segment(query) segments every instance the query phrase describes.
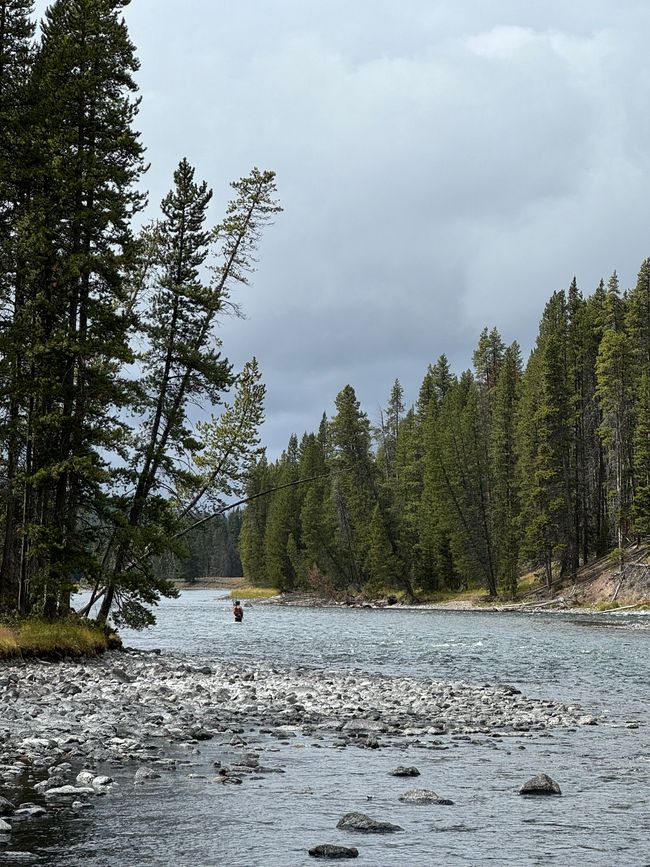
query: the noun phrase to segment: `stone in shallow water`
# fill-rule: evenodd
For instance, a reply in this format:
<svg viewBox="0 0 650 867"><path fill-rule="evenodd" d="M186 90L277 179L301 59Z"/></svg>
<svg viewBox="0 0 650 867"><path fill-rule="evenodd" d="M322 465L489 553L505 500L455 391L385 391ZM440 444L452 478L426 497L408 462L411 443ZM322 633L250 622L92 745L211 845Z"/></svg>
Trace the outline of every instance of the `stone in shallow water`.
<svg viewBox="0 0 650 867"><path fill-rule="evenodd" d="M398 777L415 777L420 775L419 771L416 767L412 766L407 767L399 766L389 773L390 775Z"/></svg>
<svg viewBox="0 0 650 867"><path fill-rule="evenodd" d="M358 857L358 850L353 847L346 847L328 844L322 844L308 850L309 855L316 858L327 859L349 859Z"/></svg>
<svg viewBox="0 0 650 867"><path fill-rule="evenodd" d="M0 795L0 816L5 815L11 814L14 810L14 806L12 802L5 798Z"/></svg>
<svg viewBox="0 0 650 867"><path fill-rule="evenodd" d="M11 825L7 822L1 819L0 820L0 833L6 833L11 832Z"/></svg>
<svg viewBox="0 0 650 867"><path fill-rule="evenodd" d="M75 797L83 795L90 795L95 794L95 789L91 787L78 787L71 785L66 785L64 786L50 789L45 792L45 799L60 797L58 796L65 797L70 796Z"/></svg>
<svg viewBox="0 0 650 867"><path fill-rule="evenodd" d="M138 769L135 775L134 779L134 783L137 784L143 783L145 781L160 778L161 775L156 771L150 768L143 767Z"/></svg>
<svg viewBox="0 0 650 867"><path fill-rule="evenodd" d="M423 789L414 789L406 792L399 797L399 800L405 803L417 805L428 805L432 804L441 805L453 805L453 801L439 797L434 791Z"/></svg>
<svg viewBox="0 0 650 867"><path fill-rule="evenodd" d="M519 795L561 795L561 791L559 785L546 774L541 773L526 782L519 791Z"/></svg>
<svg viewBox="0 0 650 867"><path fill-rule="evenodd" d="M370 833L391 833L405 830L400 826L385 822L376 821L364 814L357 812L351 812L344 815L337 824L337 828L344 830L349 830Z"/></svg>
<svg viewBox="0 0 650 867"><path fill-rule="evenodd" d="M14 817L17 819L30 819L39 818L47 815L47 810L41 806L29 803L26 803L21 805L14 813Z"/></svg>

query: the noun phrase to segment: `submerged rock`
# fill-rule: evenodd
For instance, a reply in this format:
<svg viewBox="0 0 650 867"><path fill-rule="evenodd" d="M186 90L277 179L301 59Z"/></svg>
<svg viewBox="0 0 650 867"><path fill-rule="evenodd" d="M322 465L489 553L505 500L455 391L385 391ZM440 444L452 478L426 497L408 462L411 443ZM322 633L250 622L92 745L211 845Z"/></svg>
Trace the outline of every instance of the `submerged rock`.
<svg viewBox="0 0 650 867"><path fill-rule="evenodd" d="M8 815L14 812L14 804L4 797L0 796L0 816Z"/></svg>
<svg viewBox="0 0 650 867"><path fill-rule="evenodd" d="M419 771L416 767L412 766L406 767L402 766L398 766L397 768L390 772L390 775L398 777L415 777L420 775Z"/></svg>
<svg viewBox="0 0 650 867"><path fill-rule="evenodd" d="M309 855L316 858L327 859L346 859L357 858L359 854L357 849L353 847L346 847L328 844L322 844L308 850Z"/></svg>
<svg viewBox="0 0 650 867"><path fill-rule="evenodd" d="M408 804L419 805L428 805L432 804L441 805L453 805L453 801L439 797L434 791L423 789L414 789L406 792L399 797L400 801Z"/></svg>
<svg viewBox="0 0 650 867"><path fill-rule="evenodd" d="M344 815L337 824L337 828L344 830L350 830L371 833L391 833L405 830L400 826L385 822L377 821L364 814L357 812L351 812Z"/></svg>
<svg viewBox="0 0 650 867"><path fill-rule="evenodd" d="M19 808L14 811L14 818L19 819L30 819L39 818L47 815L47 810L41 806L29 803L21 804Z"/></svg>
<svg viewBox="0 0 650 867"><path fill-rule="evenodd" d="M144 768L139 768L135 775L134 780L134 784L139 784L144 782L148 780L157 779L161 776L158 772L150 768L142 767Z"/></svg>
<svg viewBox="0 0 650 867"><path fill-rule="evenodd" d="M526 782L519 791L519 795L561 795L561 791L559 785L546 774L541 773Z"/></svg>

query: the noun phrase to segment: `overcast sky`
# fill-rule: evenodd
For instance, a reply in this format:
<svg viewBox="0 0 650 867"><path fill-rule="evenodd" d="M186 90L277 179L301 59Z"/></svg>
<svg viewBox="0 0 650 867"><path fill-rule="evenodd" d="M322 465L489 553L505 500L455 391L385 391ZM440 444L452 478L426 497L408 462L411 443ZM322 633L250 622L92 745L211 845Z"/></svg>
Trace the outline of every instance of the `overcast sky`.
<svg viewBox="0 0 650 867"><path fill-rule="evenodd" d="M140 127L152 166L147 177L153 215L180 158L186 156L215 190L213 220L218 222L231 180L247 174L251 166L276 170L283 212L265 235L253 284L238 295L248 319L223 323L224 352L238 365L256 354L268 389L265 441L273 458L284 448L291 433L316 429L323 411L331 414L336 393L349 382L373 421L397 377L411 402L429 365L444 351L457 372L469 366L481 328L496 325L507 342L517 339L528 354L545 302L554 290L567 287L575 274L586 295L616 268L624 289L634 284L641 261L649 255L650 159L650 4L645 0L393 0L133 0L125 14L142 63Z"/></svg>

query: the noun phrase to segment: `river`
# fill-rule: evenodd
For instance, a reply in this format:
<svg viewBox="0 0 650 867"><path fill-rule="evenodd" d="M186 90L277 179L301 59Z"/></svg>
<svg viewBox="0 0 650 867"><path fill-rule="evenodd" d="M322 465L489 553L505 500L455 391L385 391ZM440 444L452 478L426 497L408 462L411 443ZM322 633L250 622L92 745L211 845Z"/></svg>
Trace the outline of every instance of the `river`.
<svg viewBox="0 0 650 867"><path fill-rule="evenodd" d="M147 786L133 787L133 770L108 771L121 783L90 812L19 830L12 848L49 847L48 865L132 867L152 864L179 867L298 867L317 862L306 853L315 844L335 843L359 848L356 864L371 867L428 867L432 865L625 865L650 866L650 714L647 703L650 668L650 617L637 616L531 615L398 609L294 608L257 604L246 607L243 625L232 624L229 602L217 591L196 590L160 604L157 626L143 633L123 631L124 644L202 662L219 659L281 667L300 665L315 670L364 672L474 683L508 683L534 698L566 702L599 719L599 724L517 734L502 738L447 736L431 744L409 741L374 750L347 749L306 735L279 740L259 731L241 732L249 744L256 744L286 772L236 786L214 786L209 768L215 757L228 758L225 744L209 741L186 749L186 772L167 775ZM353 834L335 829L342 814L356 810L402 825L406 832L388 836ZM399 803L397 795L412 787L430 788L454 801L453 807L416 807ZM517 793L523 782L543 771L562 787L562 797L522 798ZM397 765L416 765L422 774L417 780L398 780L388 774Z"/></svg>

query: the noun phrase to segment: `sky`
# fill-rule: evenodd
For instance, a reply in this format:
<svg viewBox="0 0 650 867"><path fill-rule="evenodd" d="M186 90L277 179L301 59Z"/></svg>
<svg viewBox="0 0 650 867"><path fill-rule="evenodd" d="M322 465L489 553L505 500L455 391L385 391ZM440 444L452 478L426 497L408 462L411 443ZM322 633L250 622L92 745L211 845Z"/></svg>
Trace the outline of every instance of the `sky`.
<svg viewBox="0 0 650 867"><path fill-rule="evenodd" d="M275 170L283 212L265 232L251 285L236 292L247 319L224 321L220 331L225 354L239 367L255 354L267 386L266 421L262 433L270 458L278 457L292 433L316 430L323 412L333 415L335 395L349 383L374 423L398 377L408 403L414 401L428 364L444 352L457 373L469 366L481 329L496 326L507 343L518 340L526 356L532 347L546 300L575 276L585 295L616 269L623 289L634 285L641 261L650 255L650 52L650 2L637 0L363 0L135 0L124 12L142 65L138 77L142 100L138 124L151 166L146 178L152 217L180 159L185 156L214 190L212 222L220 221L232 180L247 174L252 166Z"/></svg>

